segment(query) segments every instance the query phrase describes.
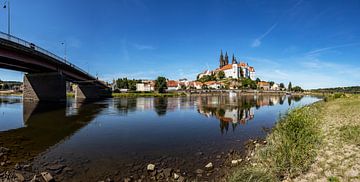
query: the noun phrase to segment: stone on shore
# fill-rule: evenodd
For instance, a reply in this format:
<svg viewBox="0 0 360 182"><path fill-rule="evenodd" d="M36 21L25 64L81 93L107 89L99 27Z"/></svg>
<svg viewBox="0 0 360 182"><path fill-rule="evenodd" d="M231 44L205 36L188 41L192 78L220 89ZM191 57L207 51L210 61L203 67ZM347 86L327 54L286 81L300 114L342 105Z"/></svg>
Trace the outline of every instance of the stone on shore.
<svg viewBox="0 0 360 182"><path fill-rule="evenodd" d="M18 182L22 182L26 180L25 179L24 176L20 173L15 173L16 179Z"/></svg>
<svg viewBox="0 0 360 182"><path fill-rule="evenodd" d="M174 173L174 178L175 180L179 179L180 176L178 174Z"/></svg>
<svg viewBox="0 0 360 182"><path fill-rule="evenodd" d="M205 167L205 169L209 170L213 169L213 165L211 161L210 163L208 163Z"/></svg>
<svg viewBox="0 0 360 182"><path fill-rule="evenodd" d="M148 164L147 166L147 170L150 171L154 171L155 169L155 165L153 164Z"/></svg>
<svg viewBox="0 0 360 182"><path fill-rule="evenodd" d="M54 179L50 173L46 172L42 172L41 175L43 178L45 182L50 182L54 181Z"/></svg>

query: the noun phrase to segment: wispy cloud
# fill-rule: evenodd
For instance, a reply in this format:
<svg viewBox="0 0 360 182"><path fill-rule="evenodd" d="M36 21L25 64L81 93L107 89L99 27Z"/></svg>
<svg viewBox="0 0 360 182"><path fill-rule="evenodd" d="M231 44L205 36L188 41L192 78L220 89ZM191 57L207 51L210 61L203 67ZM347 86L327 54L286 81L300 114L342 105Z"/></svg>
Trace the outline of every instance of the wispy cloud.
<svg viewBox="0 0 360 182"><path fill-rule="evenodd" d="M356 42L354 43L343 44L339 45L326 47L317 49L310 51L305 54L307 56L313 56L318 55L324 52L337 49L347 47L360 46L360 42Z"/></svg>
<svg viewBox="0 0 360 182"><path fill-rule="evenodd" d="M266 32L257 38L252 42L251 47L258 47L260 46L262 42L261 43L262 39L263 39L269 34L270 34L277 25L277 23L274 23Z"/></svg>
<svg viewBox="0 0 360 182"><path fill-rule="evenodd" d="M142 50L155 50L156 48L156 47L149 45L140 44L136 43L132 43L132 45L135 49Z"/></svg>

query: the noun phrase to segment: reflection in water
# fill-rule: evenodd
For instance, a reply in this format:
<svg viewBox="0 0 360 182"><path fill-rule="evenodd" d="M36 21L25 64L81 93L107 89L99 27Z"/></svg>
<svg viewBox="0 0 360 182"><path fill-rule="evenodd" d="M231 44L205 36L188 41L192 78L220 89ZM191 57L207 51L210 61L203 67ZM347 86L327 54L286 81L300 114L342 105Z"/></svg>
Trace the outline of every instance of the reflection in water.
<svg viewBox="0 0 360 182"><path fill-rule="evenodd" d="M238 96L218 95L213 96L154 98L115 98L92 103L69 101L63 104L25 102L21 104L19 98L0 101L0 109L6 113L2 118L8 119L12 115L22 115L23 118L13 117L22 122L24 127L10 130L3 129L0 133L0 141L1 145L15 151L9 156L11 161L16 162L26 161L35 157L32 167L45 171L43 163L51 163L60 159L65 159L65 164L75 170L74 176L69 177L64 181L87 181L83 179L93 179L97 181L98 177L104 174L115 173L123 178L141 172L149 162L158 162L159 169L169 167L191 174L197 169L203 168L206 162L233 149L242 150L242 143L251 138L261 138L267 136L262 127L269 128L273 126L280 112L284 112L289 108L302 104L307 104L317 101L317 98L307 97L277 96ZM191 155L199 151L206 154L208 158ZM140 170L134 172L136 165ZM1 120L0 124L9 124Z"/></svg>
<svg viewBox="0 0 360 182"><path fill-rule="evenodd" d="M76 114L68 115L66 114L67 108L65 103L60 104L36 102L27 102L23 101L23 117L24 127L7 131L1 133L0 141L4 146L16 151L18 151L9 156L12 161L22 161L29 160L50 147L56 144L65 138L70 136L78 130L93 120L96 115L100 113L102 109L106 107L106 104L92 104L84 102L74 102L74 105L69 108L76 110Z"/></svg>
<svg viewBox="0 0 360 182"><path fill-rule="evenodd" d="M223 134L229 130L229 125L231 125L233 132L239 124L244 125L249 121L254 118L254 108L258 109L264 106L273 106L278 104L283 105L286 96L281 96L277 95L273 96L265 95L261 95L259 96L249 96L237 97L215 96L203 98L199 98L198 105L198 112L208 117L215 117L219 120L220 124L220 130L222 134ZM287 99L290 107L291 103L291 99L296 102L300 101L303 96L298 96L294 97L288 96Z"/></svg>

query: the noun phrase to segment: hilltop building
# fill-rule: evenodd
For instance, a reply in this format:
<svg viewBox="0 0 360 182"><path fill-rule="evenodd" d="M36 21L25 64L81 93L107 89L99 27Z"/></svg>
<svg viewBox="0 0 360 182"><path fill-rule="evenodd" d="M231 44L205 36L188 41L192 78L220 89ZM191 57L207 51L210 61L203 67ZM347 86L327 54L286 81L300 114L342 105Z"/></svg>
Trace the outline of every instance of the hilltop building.
<svg viewBox="0 0 360 182"><path fill-rule="evenodd" d="M223 71L225 75L225 78L237 78L235 79L244 78L248 78L254 80L255 80L255 71L254 67L248 65L248 63L242 62L238 62L234 55L232 57L231 63L229 63L229 58L227 52L226 52L224 57L222 50L221 52L219 62L219 68L216 69L212 71L208 70L204 71L204 72L199 74L197 78L200 78L206 75L210 75L214 74L215 75L221 71Z"/></svg>

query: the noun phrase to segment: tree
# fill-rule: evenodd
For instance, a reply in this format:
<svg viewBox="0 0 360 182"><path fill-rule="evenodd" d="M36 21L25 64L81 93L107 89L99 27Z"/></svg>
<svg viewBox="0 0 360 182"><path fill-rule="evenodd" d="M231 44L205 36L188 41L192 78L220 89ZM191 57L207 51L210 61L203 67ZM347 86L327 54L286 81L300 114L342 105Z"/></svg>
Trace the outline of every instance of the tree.
<svg viewBox="0 0 360 182"><path fill-rule="evenodd" d="M280 83L279 87L283 89L284 87L285 89L284 83Z"/></svg>
<svg viewBox="0 0 360 182"><path fill-rule="evenodd" d="M159 76L155 81L155 90L159 92L160 93L164 93L166 91L167 87L167 79L164 77Z"/></svg>
<svg viewBox="0 0 360 182"><path fill-rule="evenodd" d="M293 83L289 82L288 87L288 91L291 91L292 89L292 84Z"/></svg>
<svg viewBox="0 0 360 182"><path fill-rule="evenodd" d="M218 72L218 75L217 75L220 80L224 78L225 78L225 74L224 71L222 71Z"/></svg>
<svg viewBox="0 0 360 182"><path fill-rule="evenodd" d="M256 83L260 82L262 81L258 78L256 78Z"/></svg>
<svg viewBox="0 0 360 182"><path fill-rule="evenodd" d="M291 89L295 92L302 92L303 90L300 86L296 86Z"/></svg>
<svg viewBox="0 0 360 182"><path fill-rule="evenodd" d="M269 81L270 86L271 88L274 84L274 81Z"/></svg>

